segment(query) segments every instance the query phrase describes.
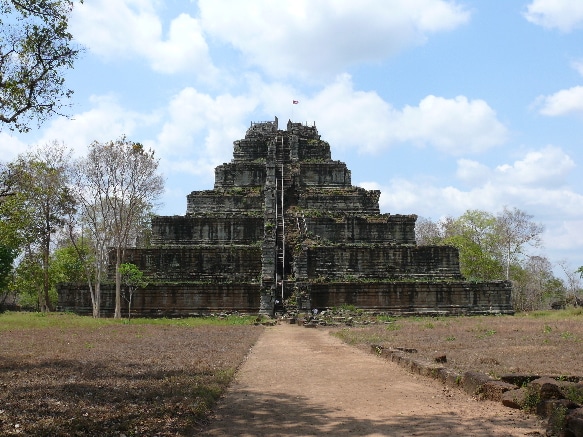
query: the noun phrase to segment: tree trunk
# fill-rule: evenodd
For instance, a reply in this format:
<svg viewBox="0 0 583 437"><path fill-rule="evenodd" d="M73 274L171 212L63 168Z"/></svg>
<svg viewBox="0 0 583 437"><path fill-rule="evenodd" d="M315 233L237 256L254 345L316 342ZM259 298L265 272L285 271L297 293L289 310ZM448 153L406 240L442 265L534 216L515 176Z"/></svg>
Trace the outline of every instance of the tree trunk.
<svg viewBox="0 0 583 437"><path fill-rule="evenodd" d="M118 246L116 250L116 257L115 280L115 310L114 319L121 319L121 275L120 271L121 259L121 248Z"/></svg>
<svg viewBox="0 0 583 437"><path fill-rule="evenodd" d="M95 319L100 317L100 283L97 281L94 288L89 278L88 283L92 304L92 315Z"/></svg>
<svg viewBox="0 0 583 437"><path fill-rule="evenodd" d="M43 249L43 292L42 290L44 303L45 308L43 308L43 312L45 311L49 312L54 310L50 297L49 292L50 288L49 277L49 249L47 244Z"/></svg>
<svg viewBox="0 0 583 437"><path fill-rule="evenodd" d="M45 235L43 243L43 289L44 299L46 307L46 311L53 311L54 309L51 302L49 294L50 285L49 276L49 268L50 246L50 224L48 212L45 216L45 230L44 228Z"/></svg>

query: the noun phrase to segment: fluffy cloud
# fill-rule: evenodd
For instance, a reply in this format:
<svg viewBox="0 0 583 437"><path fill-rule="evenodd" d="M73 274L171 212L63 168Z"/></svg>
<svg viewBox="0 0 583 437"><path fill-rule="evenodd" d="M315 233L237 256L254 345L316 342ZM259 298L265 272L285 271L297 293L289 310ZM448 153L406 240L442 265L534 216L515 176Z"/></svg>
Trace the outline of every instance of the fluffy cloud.
<svg viewBox="0 0 583 437"><path fill-rule="evenodd" d="M559 91L556 93L549 96L542 96L537 99L537 103L541 106L539 112L544 115L551 116L560 116L575 112L583 112L583 86L576 86L571 88Z"/></svg>
<svg viewBox="0 0 583 437"><path fill-rule="evenodd" d="M457 177L464 182L473 186L478 186L492 183L498 186L528 187L532 188L536 187L557 188L564 185L568 174L576 167L574 160L560 148L550 145L539 150L527 152L523 159L518 160L511 164L501 164L492 169L475 161L464 159L458 160Z"/></svg>
<svg viewBox="0 0 583 437"><path fill-rule="evenodd" d="M73 33L78 41L100 56L109 59L120 57L143 57L155 71L166 73L173 73L183 71L195 71L204 78L212 77L217 72L209 57L207 45L198 20L184 13L171 20L167 34L163 36L163 23L151 0L96 0L76 6L71 23Z"/></svg>
<svg viewBox="0 0 583 437"><path fill-rule="evenodd" d="M27 151L29 147L22 141L14 136L8 133L4 132L0 132L0 157L1 155L0 161L6 162L14 160L18 155Z"/></svg>
<svg viewBox="0 0 583 437"><path fill-rule="evenodd" d="M74 149L77 154L84 154L91 141L106 141L113 140L123 135L127 135L131 140L139 140L134 136L158 120L158 116L154 114L145 114L129 111L121 106L114 95L92 96L90 100L92 108L84 112L73 115L71 119L59 117L53 120L43 131L42 137L36 143L43 144L55 140L64 142L66 146Z"/></svg>
<svg viewBox="0 0 583 437"><path fill-rule="evenodd" d="M406 106L394 122L393 129L395 136L403 141L410 141L423 144L429 144L445 152L456 155L481 152L505 142L507 137L507 130L504 125L497 120L495 111L484 101L479 99L469 101L466 96L460 96L450 99L430 95L424 98L417 107Z"/></svg>
<svg viewBox="0 0 583 437"><path fill-rule="evenodd" d="M447 215L458 216L469 209L479 209L494 212L501 210L503 206L508 205L522 209L535 216L535 220L544 222L548 231L545 235L545 246L551 250L576 247L581 244L580 228L574 224L581 223L580 212L583 208L583 195L574 191L566 185L566 177L575 167L573 160L560 148L553 146L547 146L542 149L528 152L520 159L514 162L491 167L475 161L464 159L458 160L457 178L470 185L467 189L451 185L440 186L436 183L398 178L392 179L384 186L372 183L357 183L370 189L382 189L380 202L382 211L394 213L413 213L436 220Z"/></svg>
<svg viewBox="0 0 583 437"><path fill-rule="evenodd" d="M239 138L245 132L248 115L255 107L256 102L243 96L233 96L229 94L225 94L214 97L200 92L193 88L185 88L174 97L168 106L168 120L163 126L155 142L155 148L160 151L165 160L165 164L169 171L177 171L200 175L212 175L215 166L225 160L230 160L232 153L232 140Z"/></svg>
<svg viewBox="0 0 583 437"><path fill-rule="evenodd" d="M411 143L422 146L434 147L446 153L456 155L479 153L505 142L508 134L504 125L497 120L495 111L483 100L470 100L463 96L450 99L430 95L421 100L418 106L406 106L401 110L396 109L373 92L354 91L350 76L345 74L338 77L335 82L310 99L304 98L297 109L301 118L309 114L317 119L320 127L328 132L328 138L335 146L357 148L364 151L377 152L396 144Z"/></svg>
<svg viewBox="0 0 583 437"><path fill-rule="evenodd" d="M308 0L296 0L292 2L275 2L267 0L255 0L243 2L236 0L200 0L199 5L203 27L205 31L241 51L248 61L274 76L288 76L300 74L306 77L323 76L340 71L355 63L381 60L407 47L423 43L430 34L453 29L467 22L470 16L469 12L453 1L437 0L364 0L357 2L326 0L315 2Z"/></svg>
<svg viewBox="0 0 583 437"><path fill-rule="evenodd" d="M583 25L583 3L579 0L534 0L528 6L524 15L527 20L535 24L551 29L556 28L563 32L568 32Z"/></svg>

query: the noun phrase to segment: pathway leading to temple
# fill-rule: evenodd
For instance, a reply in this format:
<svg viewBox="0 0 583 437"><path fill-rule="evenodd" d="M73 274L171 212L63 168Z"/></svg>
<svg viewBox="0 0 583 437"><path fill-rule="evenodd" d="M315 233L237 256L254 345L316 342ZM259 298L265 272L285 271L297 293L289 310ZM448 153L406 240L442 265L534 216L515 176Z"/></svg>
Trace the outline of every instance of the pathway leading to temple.
<svg viewBox="0 0 583 437"><path fill-rule="evenodd" d="M234 382L217 408L216 416L204 435L211 436L316 436L327 434L333 436L543 436L544 432L539 421L534 417L490 401L476 401L460 391L447 388L435 380L410 374L396 365L376 356L346 345L322 328L310 329L294 325L278 325L267 329L240 368Z"/></svg>

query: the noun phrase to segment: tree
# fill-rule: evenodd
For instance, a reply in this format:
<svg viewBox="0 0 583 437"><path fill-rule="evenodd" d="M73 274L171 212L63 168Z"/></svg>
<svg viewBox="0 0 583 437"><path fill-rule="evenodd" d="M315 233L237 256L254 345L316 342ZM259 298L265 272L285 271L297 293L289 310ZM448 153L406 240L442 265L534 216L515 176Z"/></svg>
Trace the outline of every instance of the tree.
<svg viewBox="0 0 583 437"><path fill-rule="evenodd" d="M0 0L0 122L5 125L11 130L25 132L30 130L29 122L36 119L39 124L54 114L59 114L64 100L70 98L73 92L65 87L65 71L72 67L81 50L73 44L73 38L68 29L68 22L74 1L68 0Z"/></svg>
<svg viewBox="0 0 583 437"><path fill-rule="evenodd" d="M524 246L529 245L533 247L540 247L541 241L541 235L544 229L542 225L532 221L533 216L523 211L516 208L510 209L504 207L502 212L497 215L496 220L496 231L504 257L506 269L506 279L510 280L510 266L512 262L517 262L520 255L524 255Z"/></svg>
<svg viewBox="0 0 583 437"><path fill-rule="evenodd" d="M419 244L449 245L455 247L459 250L460 264L460 270L463 276L473 280L486 280L501 279L502 270L500 256L496 244L495 226L496 220L494 216L488 212L477 210L468 210L459 218L446 217L436 223L426 219L422 219L420 224L416 225L416 238Z"/></svg>
<svg viewBox="0 0 583 437"><path fill-rule="evenodd" d="M463 215L456 219L449 218L443 221L444 235L443 244L449 244L458 248L460 252L460 267L463 275L471 279L486 280L500 279L501 269L500 259L495 230L496 221L494 216L486 211L474 210L468 210Z"/></svg>
<svg viewBox="0 0 583 437"><path fill-rule="evenodd" d="M565 279L565 286L566 300L574 302L582 289L581 282L583 270L583 266L578 268L577 270L573 270L573 268L566 259L561 259L557 264L561 269L564 275Z"/></svg>
<svg viewBox="0 0 583 437"><path fill-rule="evenodd" d="M34 152L19 156L15 162L8 165L15 176L14 186L15 192L15 201L20 202L20 207L18 211L11 210L12 220L16 223L16 214L20 214L19 222L21 226L21 240L27 248L27 256L31 258L34 251L40 255L42 268L42 291L39 297L40 310L55 310L49 295L51 285L49 269L54 235L65 227L66 219L75 208L75 200L69 187L71 174L70 159L70 152L56 142L40 148Z"/></svg>
<svg viewBox="0 0 583 437"><path fill-rule="evenodd" d="M0 243L0 312L4 306L5 301L9 294L9 291L7 287L13 268L13 264L16 254L15 250Z"/></svg>
<svg viewBox="0 0 583 437"><path fill-rule="evenodd" d="M443 239L442 228L439 223L434 222L427 218L419 217L415 224L415 229L416 243L421 246L426 245L435 245L439 244Z"/></svg>
<svg viewBox="0 0 583 437"><path fill-rule="evenodd" d="M123 137L117 140L104 143L94 142L90 145L87 157L79 163L78 172L80 177L78 185L79 189L78 194L86 221L101 256L108 241L114 247L116 296L115 318L121 318L121 283L120 266L123 262L125 248L134 243L140 227L164 189L164 180L157 172L159 162L154 156L154 152L150 150L146 151L140 143L132 142Z"/></svg>
<svg viewBox="0 0 583 437"><path fill-rule="evenodd" d="M61 244L51 255L51 276L53 284L62 283L80 283L85 281L86 277L85 265L84 265L86 257L82 255L87 252L87 247L81 247L82 253L80 257L76 247L68 241Z"/></svg>
<svg viewBox="0 0 583 437"><path fill-rule="evenodd" d="M101 284L107 268L109 247L113 245L107 222L102 219L100 207L102 203L92 197L92 191L84 188L78 182L76 197L79 203L79 214L70 216L67 226L69 240L76 253L84 272L84 279L87 283L92 303L92 314L94 318L100 318L101 292ZM75 179L79 182L84 179L77 166Z"/></svg>
<svg viewBox="0 0 583 437"><path fill-rule="evenodd" d="M127 293L125 297L128 304L128 322L131 318L131 308L133 296L135 291L139 288L145 288L149 283L143 279L143 273L135 264L129 263L122 263L119 267L119 271L121 279L123 283L127 289Z"/></svg>
<svg viewBox="0 0 583 437"><path fill-rule="evenodd" d="M563 281L555 277L553 273L553 267L550 261L546 257L537 255L527 257L525 261L521 264L514 264L511 268L511 275L513 279L513 304L515 309L519 311L530 311L540 309L547 309L554 303L564 306L566 290Z"/></svg>
<svg viewBox="0 0 583 437"><path fill-rule="evenodd" d="M14 195L12 188L13 182L13 178L11 174L9 169L5 163L0 163L0 205L10 196Z"/></svg>

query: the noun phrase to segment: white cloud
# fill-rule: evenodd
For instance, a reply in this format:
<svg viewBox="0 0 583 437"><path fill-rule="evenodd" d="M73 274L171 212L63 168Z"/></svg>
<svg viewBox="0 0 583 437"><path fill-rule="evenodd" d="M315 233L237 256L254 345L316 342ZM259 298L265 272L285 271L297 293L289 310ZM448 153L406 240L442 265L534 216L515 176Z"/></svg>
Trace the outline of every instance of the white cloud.
<svg viewBox="0 0 583 437"><path fill-rule="evenodd" d="M492 172L490 168L485 165L473 160L465 159L459 159L457 162L457 166L456 177L462 181L473 186L478 186L488 182L488 181L492 176Z"/></svg>
<svg viewBox="0 0 583 437"><path fill-rule="evenodd" d="M14 136L6 132L0 132L0 161L7 162L14 160L18 155L26 152L29 150L29 146Z"/></svg>
<svg viewBox="0 0 583 437"><path fill-rule="evenodd" d="M550 145L539 150L527 152L523 158L510 164L506 163L492 168L473 160L463 159L457 161L458 166L456 174L458 179L473 187L478 187L491 184L502 191L507 191L512 187L516 189L532 189L536 188L557 189L565 185L567 176L575 167L574 160L560 148Z"/></svg>
<svg viewBox="0 0 583 437"><path fill-rule="evenodd" d="M575 166L574 161L560 148L549 145L542 149L537 151L528 152L524 159L516 161L511 165L505 164L497 166L494 172L502 184L523 185L546 187L557 187L564 184L566 176Z"/></svg>
<svg viewBox="0 0 583 437"><path fill-rule="evenodd" d="M240 1L236 0L199 0L203 28L210 34L240 50L250 64L258 66L270 74L276 76L302 75L311 78L335 74L356 63L382 60L408 47L423 43L430 34L453 29L469 21L470 13L455 1L433 0L362 0L358 2L327 0L295 0L291 2L275 2L267 0Z"/></svg>
<svg viewBox="0 0 583 437"><path fill-rule="evenodd" d="M533 0L527 7L527 11L523 14L527 20L533 23L549 29L556 28L563 32L569 32L583 24L583 2L580 0Z"/></svg>
<svg viewBox="0 0 583 437"><path fill-rule="evenodd" d="M562 250L575 249L573 248L579 249L583 244L583 234L581 230L583 227L583 220L565 220L567 221L558 222L556 226L546 230L546 240L556 249Z"/></svg>
<svg viewBox="0 0 583 437"><path fill-rule="evenodd" d="M92 108L84 112L73 115L71 119L63 118L56 118L43 131L42 137L36 143L41 144L55 140L64 142L66 146L74 149L76 154L84 154L91 141L107 141L114 140L122 135L126 135L131 139L143 129L157 121L158 117L154 114L143 114L127 110L121 106L115 97L111 95L104 96L91 96L90 101Z"/></svg>
<svg viewBox="0 0 583 437"><path fill-rule="evenodd" d="M533 215L535 221L544 223L546 230L544 237L545 248L549 251L579 248L583 241L581 234L581 212L583 208L583 196L565 184L566 175L576 167L573 161L560 147L547 146L539 150L528 152L520 159L510 164L502 164L492 168L478 162L465 159L458 160L457 177L473 185L466 190L450 185L429 184L425 181L392 178L386 185L371 183L357 183L367 189L381 189L380 207L382 211L394 213L413 213L436 220L446 216L459 216L469 209L478 209L494 212L500 211L505 205L519 208Z"/></svg>
<svg viewBox="0 0 583 437"><path fill-rule="evenodd" d="M576 86L571 88L559 91L556 93L549 96L541 96L537 99L537 103L542 106L539 111L542 115L552 116L560 116L575 112L583 112L583 86Z"/></svg>
<svg viewBox="0 0 583 437"><path fill-rule="evenodd" d="M401 110L395 109L375 92L355 91L349 75L345 74L338 77L335 82L326 87L312 98L303 97L297 109L300 119L318 120L318 126L324 131L328 132L327 139L336 147L355 147L368 152L377 152L396 144L412 143L417 145L434 147L446 153L456 155L479 153L505 142L507 137L507 129L497 120L495 111L483 100L470 100L463 96L450 99L428 95L416 106L406 106Z"/></svg>
<svg viewBox="0 0 583 437"><path fill-rule="evenodd" d="M256 101L244 96L233 96L229 94L225 94L214 97L200 92L193 88L185 88L173 98L168 107L169 120L164 124L155 142L155 147L166 160L166 165L170 170L208 176L212 174L215 166L224 161L230 161L232 154L232 143L234 139L240 138L245 131L248 115L256 105Z"/></svg>
<svg viewBox="0 0 583 437"><path fill-rule="evenodd" d="M583 195L564 187L554 189L527 185L515 186L511 178L506 179L500 178L466 190L451 185L443 186L429 185L410 180L394 179L385 185L361 184L367 188L381 189L380 207L382 211L397 214L415 214L437 220L446 216L458 216L470 209L478 209L496 213L508 205L521 209L534 216L534 220L543 223L547 231L544 236L545 249L557 249L580 248L582 239L580 229L580 212L583 208Z"/></svg>
<svg viewBox="0 0 583 437"><path fill-rule="evenodd" d="M156 72L173 73L184 71L196 71L202 78L211 79L217 72L210 59L208 47L198 20L183 12L169 23L167 35L163 35L164 24L151 0L95 0L76 6L71 22L72 31L78 41L100 56L107 59L141 57L145 59Z"/></svg>
<svg viewBox="0 0 583 437"><path fill-rule="evenodd" d="M429 144L445 152L456 155L481 152L505 142L507 138L507 129L497 120L495 111L484 101L479 99L469 101L466 96L458 96L453 99L448 99L431 95L424 98L417 107L406 106L398 118L394 122L393 129L400 140Z"/></svg>

